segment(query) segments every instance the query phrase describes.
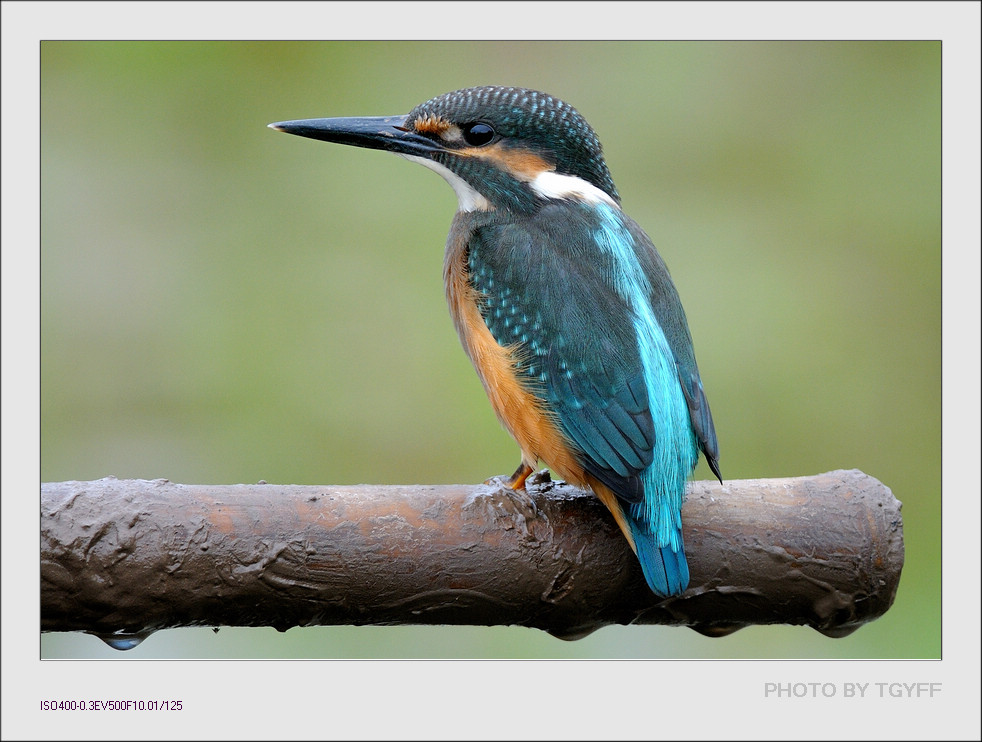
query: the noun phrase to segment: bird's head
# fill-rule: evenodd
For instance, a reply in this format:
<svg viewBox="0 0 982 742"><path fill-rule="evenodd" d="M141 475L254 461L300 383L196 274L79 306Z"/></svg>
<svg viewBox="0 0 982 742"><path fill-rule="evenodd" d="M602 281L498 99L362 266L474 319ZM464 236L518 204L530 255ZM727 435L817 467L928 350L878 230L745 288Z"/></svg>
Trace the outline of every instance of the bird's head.
<svg viewBox="0 0 982 742"><path fill-rule="evenodd" d="M394 152L440 173L454 188L462 211L504 209L528 213L552 199L575 199L619 205L619 197L603 157L601 145L592 128L571 105L544 93L516 87L487 86L453 91L424 102L404 116L313 119L272 123L270 128L310 138Z"/></svg>

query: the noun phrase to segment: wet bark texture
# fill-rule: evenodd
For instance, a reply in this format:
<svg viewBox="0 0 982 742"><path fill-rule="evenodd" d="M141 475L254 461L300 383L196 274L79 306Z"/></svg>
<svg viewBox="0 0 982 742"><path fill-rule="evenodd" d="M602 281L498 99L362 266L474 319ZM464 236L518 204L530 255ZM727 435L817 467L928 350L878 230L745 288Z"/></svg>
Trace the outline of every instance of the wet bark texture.
<svg viewBox="0 0 982 742"><path fill-rule="evenodd" d="M262 626L450 624L531 626L565 639L576 639L608 624L665 624L686 626L717 637L751 624L806 624L828 636L841 637L883 614L893 602L904 559L900 504L882 483L854 469L798 478L692 483L682 517L692 580L684 595L661 601L647 589L638 563L606 510L593 495L538 475L529 480L527 493L514 493L496 481L482 485L400 486L184 485L162 480L102 480L41 485L41 631L87 631L124 645L158 629L187 626Z"/></svg>

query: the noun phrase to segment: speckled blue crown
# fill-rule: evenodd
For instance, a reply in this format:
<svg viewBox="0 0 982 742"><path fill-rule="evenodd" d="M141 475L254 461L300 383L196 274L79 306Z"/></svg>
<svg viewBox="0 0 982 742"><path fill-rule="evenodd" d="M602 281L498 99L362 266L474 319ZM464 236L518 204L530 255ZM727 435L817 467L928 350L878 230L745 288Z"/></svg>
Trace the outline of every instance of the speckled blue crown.
<svg viewBox="0 0 982 742"><path fill-rule="evenodd" d="M604 159L599 138L584 118L568 103L542 92L518 87L486 86L457 90L436 97L417 106L408 115L409 122L434 115L456 124L481 121L490 124L502 137L519 138L524 146L556 154L557 171L580 177L601 189L619 202L619 197Z"/></svg>

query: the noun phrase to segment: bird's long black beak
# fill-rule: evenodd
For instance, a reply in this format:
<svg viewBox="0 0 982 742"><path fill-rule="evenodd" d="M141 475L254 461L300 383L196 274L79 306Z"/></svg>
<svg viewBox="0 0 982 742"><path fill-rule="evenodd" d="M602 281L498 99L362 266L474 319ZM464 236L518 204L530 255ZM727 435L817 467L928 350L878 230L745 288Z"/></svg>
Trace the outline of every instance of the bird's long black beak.
<svg viewBox="0 0 982 742"><path fill-rule="evenodd" d="M406 127L406 115L382 117L354 117L311 119L278 122L269 124L269 128L304 137L365 148L385 150L400 154L427 157L442 149L435 141Z"/></svg>

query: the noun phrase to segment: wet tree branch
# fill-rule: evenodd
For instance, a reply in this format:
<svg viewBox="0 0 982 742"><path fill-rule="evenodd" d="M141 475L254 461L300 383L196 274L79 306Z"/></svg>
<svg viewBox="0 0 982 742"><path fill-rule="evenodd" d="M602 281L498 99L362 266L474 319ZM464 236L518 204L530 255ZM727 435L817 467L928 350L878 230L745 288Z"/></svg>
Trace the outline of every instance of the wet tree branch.
<svg viewBox="0 0 982 742"><path fill-rule="evenodd" d="M531 626L565 639L579 638L607 624L672 624L719 636L751 624L806 624L831 637L843 636L883 614L893 602L904 558L900 504L883 484L855 469L799 478L692 483L683 514L692 583L683 596L661 601L647 590L638 563L604 507L590 494L544 477L530 479L527 495L514 493L496 483L474 486L410 486L182 485L163 480L105 480L43 484L41 496L41 631L84 631L125 640L157 629L186 626L262 626L451 624Z"/></svg>

